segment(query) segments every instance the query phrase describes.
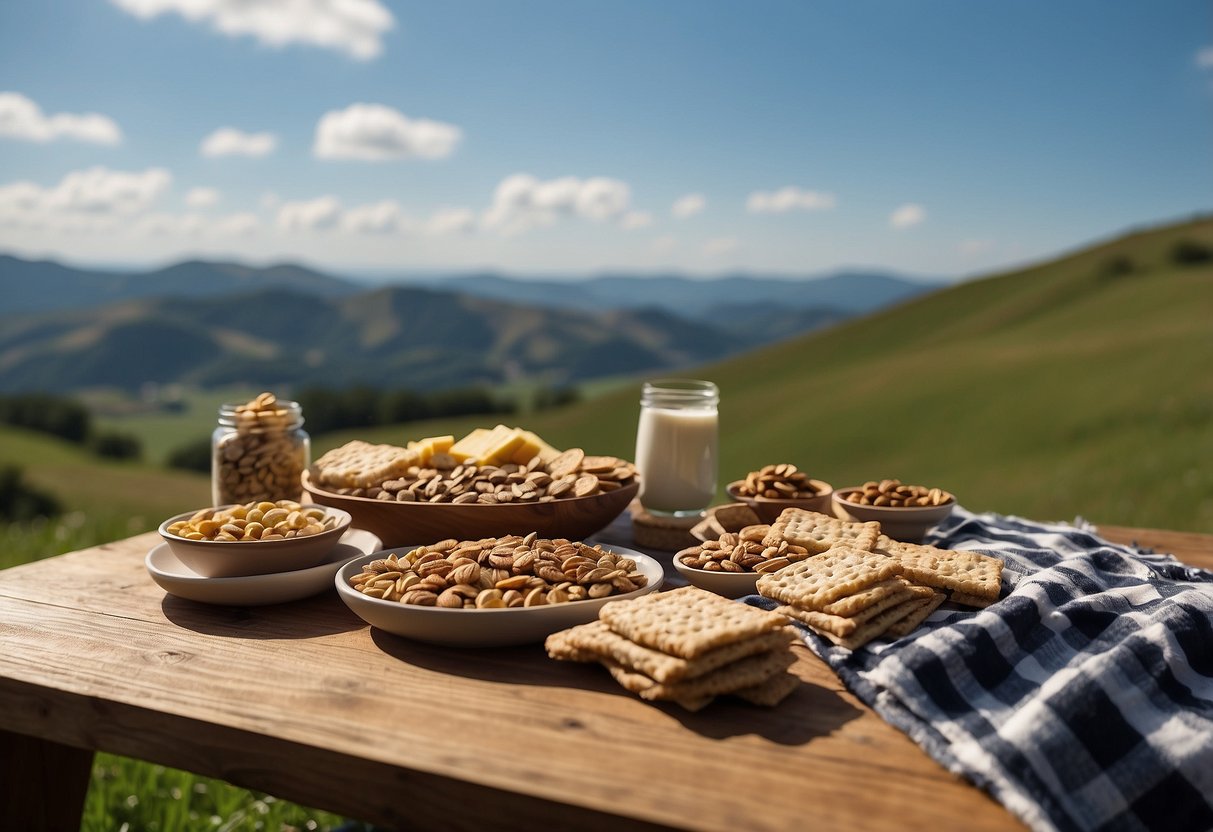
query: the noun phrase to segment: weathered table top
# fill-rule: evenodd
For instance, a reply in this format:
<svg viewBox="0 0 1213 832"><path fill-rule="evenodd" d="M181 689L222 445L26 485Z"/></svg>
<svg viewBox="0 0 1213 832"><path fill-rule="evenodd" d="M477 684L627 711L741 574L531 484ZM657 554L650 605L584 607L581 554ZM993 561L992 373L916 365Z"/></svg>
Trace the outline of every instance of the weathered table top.
<svg viewBox="0 0 1213 832"><path fill-rule="evenodd" d="M619 688L600 667L549 661L540 647L464 651L425 646L373 630L348 611L334 594L262 609L211 607L167 596L146 574L142 559L159 537L148 534L0 572L0 789L6 821L18 828L61 828L77 824L93 750L103 750L178 767L387 826L617 828L625 824L703 829L876 828L1019 829L1018 821L982 792L949 773L845 690L832 672L802 646L794 672L805 682L789 699L770 711L722 699L699 713L643 702ZM1213 536L1104 526L1104 537L1170 551L1189 563L1213 568Z"/></svg>

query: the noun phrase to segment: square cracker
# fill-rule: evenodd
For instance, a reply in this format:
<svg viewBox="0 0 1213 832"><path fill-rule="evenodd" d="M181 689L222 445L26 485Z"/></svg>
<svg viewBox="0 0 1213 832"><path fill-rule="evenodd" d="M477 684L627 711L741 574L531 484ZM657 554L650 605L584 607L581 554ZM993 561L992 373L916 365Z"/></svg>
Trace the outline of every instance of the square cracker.
<svg viewBox="0 0 1213 832"><path fill-rule="evenodd" d="M916 599L907 601L886 610L855 629L850 635L843 637L837 636L829 632L812 627L817 632L837 645L852 650L858 650L874 639L883 635L893 626L922 608L924 604L930 603L932 599ZM794 610L786 613L796 618L799 611Z"/></svg>
<svg viewBox="0 0 1213 832"><path fill-rule="evenodd" d="M823 607L821 611L831 615L847 617L851 616L891 595L901 592L905 587L911 585L899 577L895 577L870 586L853 594L845 596Z"/></svg>
<svg viewBox="0 0 1213 832"><path fill-rule="evenodd" d="M888 580L901 572L901 565L894 559L880 554L837 546L828 552L816 555L792 564L774 573L762 575L756 582L757 591L764 596L807 610L817 610L845 596L854 594L875 584Z"/></svg>
<svg viewBox="0 0 1213 832"><path fill-rule="evenodd" d="M692 660L677 657L636 643L614 632L602 621L595 621L549 635L544 645L552 658L576 661L597 661L606 658L630 670L643 674L660 683L668 683L699 677L728 664L748 656L788 646L796 636L790 628L786 627L743 640L723 645L707 652Z"/></svg>
<svg viewBox="0 0 1213 832"><path fill-rule="evenodd" d="M795 656L790 649L782 648L744 658L699 677L666 684L657 682L646 675L627 668L609 659L603 659L602 663L621 686L647 700L692 700L701 697L730 693L758 686L787 669L795 662Z"/></svg>
<svg viewBox="0 0 1213 832"><path fill-rule="evenodd" d="M599 616L614 632L638 644L685 659L693 659L721 646L755 637L778 629L786 624L786 620L777 614L727 599L703 589L690 586L664 592L656 592L631 600L609 602L600 609Z"/></svg>
<svg viewBox="0 0 1213 832"><path fill-rule="evenodd" d="M933 546L895 541L881 536L878 545L879 549L901 562L904 576L915 583L961 593L979 599L997 600L1000 594L1003 563L1001 559L972 552L941 549Z"/></svg>
<svg viewBox="0 0 1213 832"><path fill-rule="evenodd" d="M959 605L980 608L984 608L989 606L997 600L996 598L985 598L978 596L966 594L962 592L954 591L948 595L948 600Z"/></svg>
<svg viewBox="0 0 1213 832"><path fill-rule="evenodd" d="M821 513L797 508L786 508L777 518L763 542L766 546L777 546L783 541L806 548L813 553L824 552L837 545L844 545L855 549L872 550L880 534L880 526L878 522L859 523L847 521Z"/></svg>
<svg viewBox="0 0 1213 832"><path fill-rule="evenodd" d="M942 603L946 597L941 593L933 592L932 597L920 601L921 606L907 614L904 618L890 626L884 635L893 638L900 638L908 635L918 628Z"/></svg>
<svg viewBox="0 0 1213 832"><path fill-rule="evenodd" d="M785 672L774 675L758 685L733 691L730 695L740 698L752 704L767 707L773 707L778 704L800 686L801 680L793 674Z"/></svg>
<svg viewBox="0 0 1213 832"><path fill-rule="evenodd" d="M906 584L900 592L888 596L872 604L850 617L842 617L814 610L802 611L794 617L803 622L812 625L815 629L843 637L849 636L864 624L889 609L909 601L918 600L927 600L938 593L929 588L914 586Z"/></svg>

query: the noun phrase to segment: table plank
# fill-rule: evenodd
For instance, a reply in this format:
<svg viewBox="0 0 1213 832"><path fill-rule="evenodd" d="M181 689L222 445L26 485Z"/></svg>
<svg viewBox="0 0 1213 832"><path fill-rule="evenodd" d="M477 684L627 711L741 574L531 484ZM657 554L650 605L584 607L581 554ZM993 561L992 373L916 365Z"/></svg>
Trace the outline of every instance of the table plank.
<svg viewBox="0 0 1213 832"><path fill-rule="evenodd" d="M223 609L167 597L143 572L142 557L157 538L144 536L0 572L0 728L83 748L104 750L180 767L385 825L526 826L555 816L591 829L631 822L710 830L797 828L810 816L822 825L948 827L962 817L970 830L1021 828L997 803L932 762L911 741L853 698L823 664L803 648L794 670L806 683L776 710L722 701L697 714L643 702L623 692L600 667L550 662L539 647L466 651L440 649L370 630L333 596L266 608Z"/></svg>

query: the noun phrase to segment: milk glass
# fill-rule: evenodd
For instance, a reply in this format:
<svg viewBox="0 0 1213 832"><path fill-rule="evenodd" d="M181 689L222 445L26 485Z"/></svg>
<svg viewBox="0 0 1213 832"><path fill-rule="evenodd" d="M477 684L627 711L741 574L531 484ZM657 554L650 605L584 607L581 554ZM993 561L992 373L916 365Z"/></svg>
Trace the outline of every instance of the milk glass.
<svg viewBox="0 0 1213 832"><path fill-rule="evenodd" d="M683 517L697 514L711 503L716 493L718 461L718 413L719 391L716 385L707 381L679 379L662 379L643 384L637 436L635 460L641 480L639 498L645 509L654 514Z"/></svg>

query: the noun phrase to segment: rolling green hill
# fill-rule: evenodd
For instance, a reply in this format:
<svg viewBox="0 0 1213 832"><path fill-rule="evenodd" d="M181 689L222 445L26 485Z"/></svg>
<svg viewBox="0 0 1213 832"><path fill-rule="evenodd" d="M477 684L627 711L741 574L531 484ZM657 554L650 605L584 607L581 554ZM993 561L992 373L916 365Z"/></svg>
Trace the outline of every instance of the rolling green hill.
<svg viewBox="0 0 1213 832"><path fill-rule="evenodd" d="M967 508L1066 521L1079 514L1093 521L1213 532L1213 263L1179 266L1171 258L1176 242L1189 239L1213 247L1213 220L1206 219L1132 234L1034 267L958 285L886 311L694 371L721 386L722 483L766 462L789 461L838 486L889 476L950 488ZM551 442L631 457L638 409L637 386L565 410L533 417L527 423ZM392 429L361 437L398 442L424 433L464 431L465 422ZM347 437L325 437L320 448L344 441Z"/></svg>
<svg viewBox="0 0 1213 832"><path fill-rule="evenodd" d="M1189 239L1213 248L1213 220L1201 220L1128 235L1028 269L968 282L862 319L693 371L722 388L722 484L766 462L791 461L838 486L889 476L948 488L969 508L1066 521L1080 514L1096 522L1213 531L1213 263L1179 266L1171 258L1176 242ZM108 464L40 437L3 430L0 434L0 462L18 462L34 482L59 494L70 507L162 518L207 500L206 479L139 466ZM554 444L632 457L638 406L638 383L568 408L518 418ZM487 420L469 418L313 437L314 454L353 438L396 443L439 432L461 434Z"/></svg>

